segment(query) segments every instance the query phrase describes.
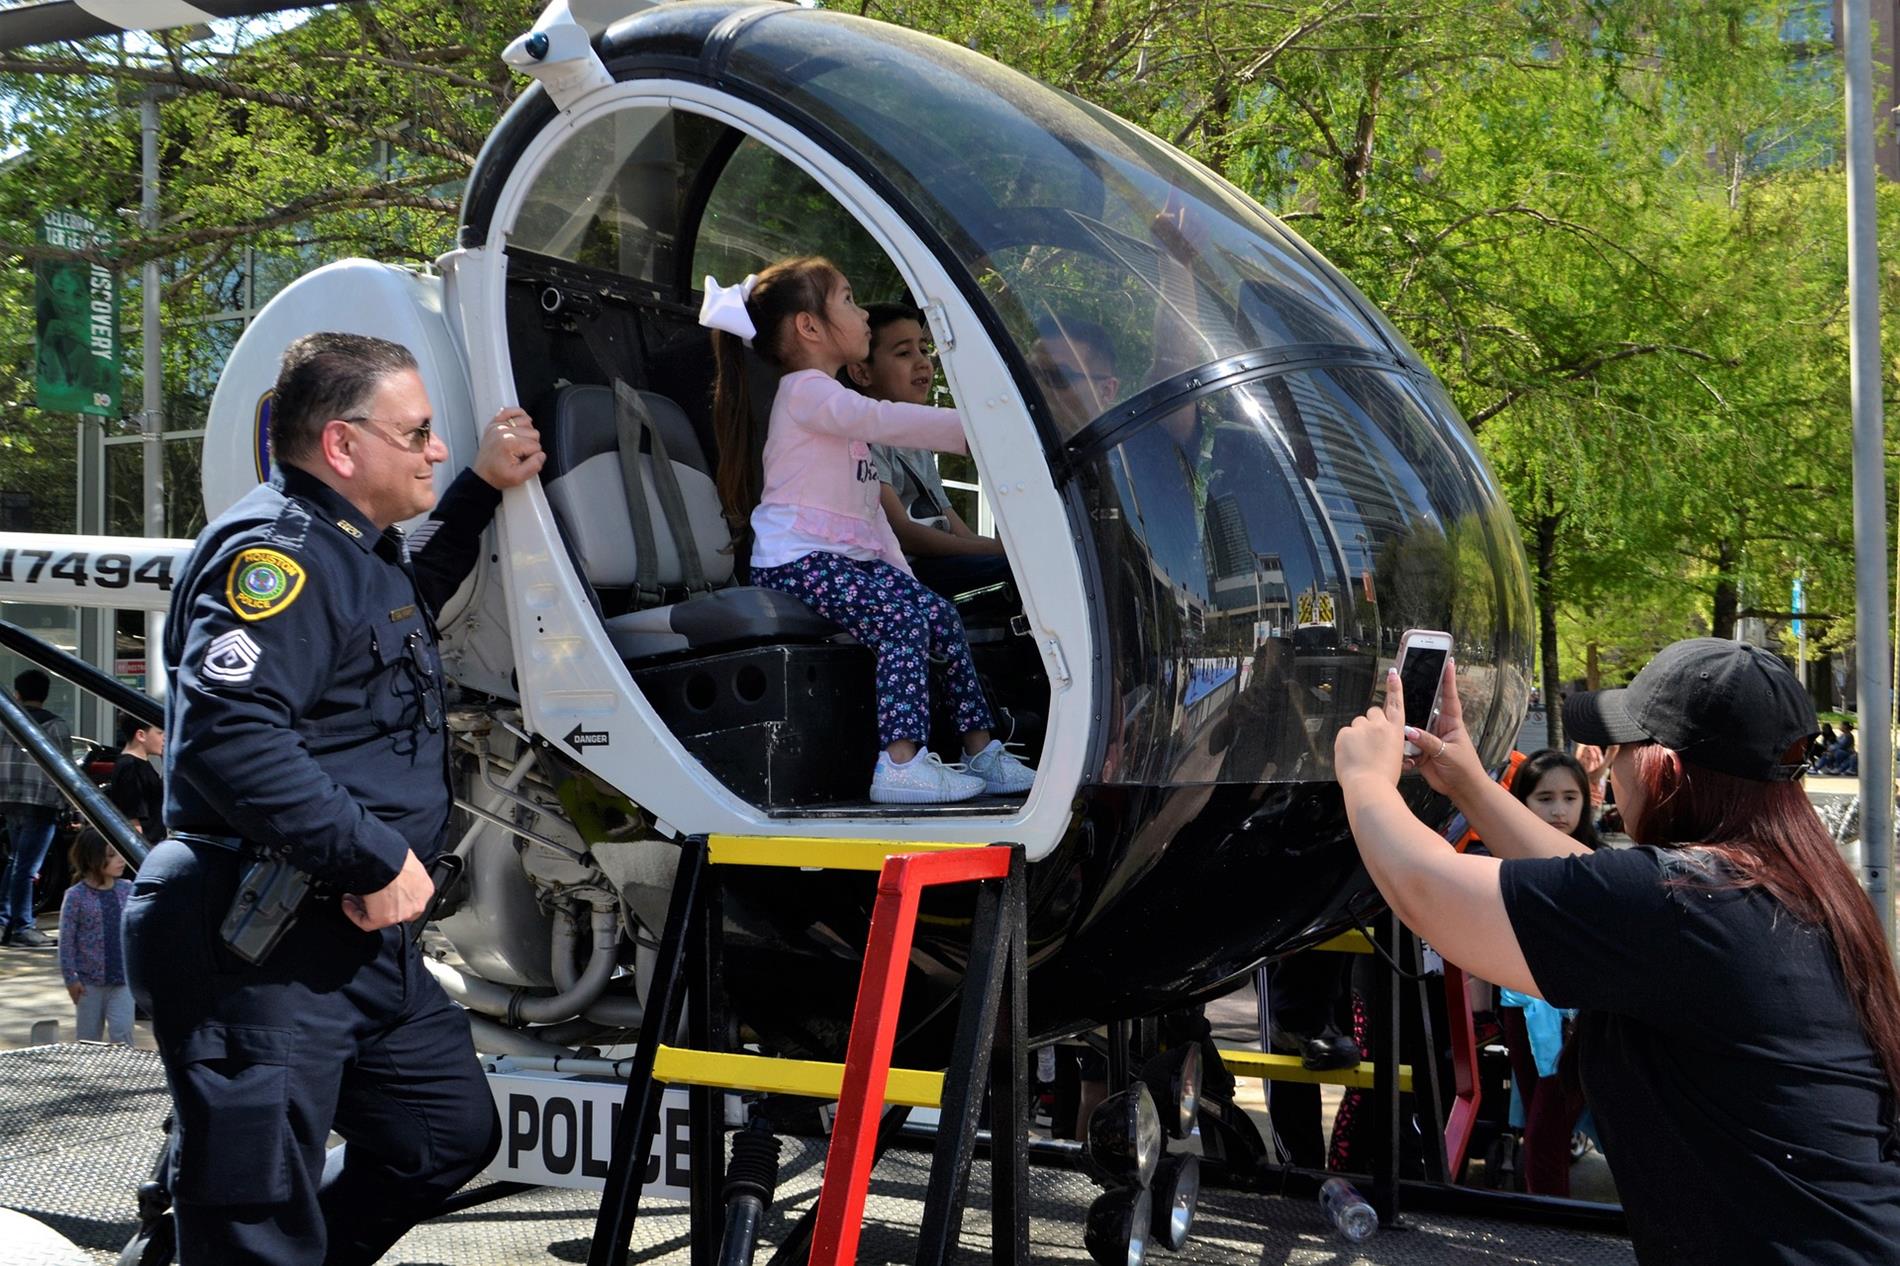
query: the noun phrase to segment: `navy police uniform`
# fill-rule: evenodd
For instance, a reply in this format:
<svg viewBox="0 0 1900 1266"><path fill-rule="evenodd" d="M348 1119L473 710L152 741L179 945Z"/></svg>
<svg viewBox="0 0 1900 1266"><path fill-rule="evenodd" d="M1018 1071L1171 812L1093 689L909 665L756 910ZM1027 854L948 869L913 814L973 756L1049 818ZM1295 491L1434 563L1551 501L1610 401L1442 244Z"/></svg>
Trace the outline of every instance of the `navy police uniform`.
<svg viewBox="0 0 1900 1266"><path fill-rule="evenodd" d="M169 678L166 823L176 837L152 849L125 912L126 962L135 994L150 1011L175 1106L172 1189L182 1266L371 1262L491 1159L500 1138L494 1106L472 1050L468 1022L426 971L403 927L365 933L346 918L335 894L371 894L393 881L411 850L426 864L442 848L451 806L443 689L432 614L469 572L501 494L469 470L461 473L432 514L427 540L412 556L400 531L375 529L347 499L308 473L290 467L243 498L202 532L177 584L163 649ZM223 945L218 930L248 859L277 850L322 885L263 965L247 964ZM325 1154L332 1128L348 1145Z"/></svg>

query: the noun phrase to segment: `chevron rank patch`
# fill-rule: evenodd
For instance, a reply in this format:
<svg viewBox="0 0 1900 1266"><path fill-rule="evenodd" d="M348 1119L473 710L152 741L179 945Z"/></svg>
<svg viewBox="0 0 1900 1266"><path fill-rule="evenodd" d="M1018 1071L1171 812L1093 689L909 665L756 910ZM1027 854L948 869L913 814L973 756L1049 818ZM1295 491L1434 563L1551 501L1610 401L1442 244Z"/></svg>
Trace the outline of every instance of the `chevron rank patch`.
<svg viewBox="0 0 1900 1266"><path fill-rule="evenodd" d="M284 610L298 597L305 583L306 573L303 567L293 559L277 551L266 549L246 549L232 561L226 588L227 602L233 612L246 621L261 620Z"/></svg>
<svg viewBox="0 0 1900 1266"><path fill-rule="evenodd" d="M246 631L240 628L230 630L213 639L208 645L200 671L202 677L213 683L230 686L249 684L262 653L261 649Z"/></svg>

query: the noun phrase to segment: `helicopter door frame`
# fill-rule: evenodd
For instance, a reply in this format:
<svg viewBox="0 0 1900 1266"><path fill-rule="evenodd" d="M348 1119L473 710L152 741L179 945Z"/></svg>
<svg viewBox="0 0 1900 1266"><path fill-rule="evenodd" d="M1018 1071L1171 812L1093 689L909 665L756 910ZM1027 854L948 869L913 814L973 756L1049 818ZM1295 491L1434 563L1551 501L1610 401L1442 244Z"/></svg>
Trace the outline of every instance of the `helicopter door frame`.
<svg viewBox="0 0 1900 1266"><path fill-rule="evenodd" d="M1069 521L1021 392L979 318L930 246L862 178L791 125L710 86L661 77L623 81L597 91L547 124L525 145L496 200L485 243L442 258L467 348L477 417L514 403L513 369L505 322L506 240L542 170L578 129L621 110L658 107L709 117L753 138L812 178L870 234L929 313L944 372L963 414L972 457L999 510L999 526L1051 684L1048 727L1037 779L1020 813L1006 817L919 813L933 840L1022 842L1031 861L1047 854L1064 837L1090 745L1095 689L1088 599ZM901 819L773 816L728 790L690 754L648 703L610 643L576 574L538 479L506 493L496 519L504 591L522 707L529 726L613 786L629 793L671 833L798 834L842 838L888 838Z"/></svg>

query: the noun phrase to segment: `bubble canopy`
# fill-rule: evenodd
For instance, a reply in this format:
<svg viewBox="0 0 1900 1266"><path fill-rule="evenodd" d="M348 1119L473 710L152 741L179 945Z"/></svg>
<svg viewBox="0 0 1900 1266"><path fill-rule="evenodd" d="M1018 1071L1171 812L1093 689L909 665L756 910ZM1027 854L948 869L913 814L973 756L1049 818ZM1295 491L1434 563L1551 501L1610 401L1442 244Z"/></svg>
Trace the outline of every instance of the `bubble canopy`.
<svg viewBox="0 0 1900 1266"><path fill-rule="evenodd" d="M727 74L808 117L889 184L978 283L1019 355L1032 364L1048 322L1094 322L1110 336L1124 401L1194 367L1261 348L1316 344L1358 348L1398 361L1406 354L1403 341L1316 253L1224 181L1117 117L943 40L842 15L801 9L751 23L734 41ZM1095 419L1088 409L1052 400L1046 416L1064 440Z"/></svg>
<svg viewBox="0 0 1900 1266"><path fill-rule="evenodd" d="M1363 296L1303 241L1221 178L1117 117L946 41L844 14L716 0L683 0L619 23L601 42L614 73L696 78L772 111L859 172L951 267L1013 371L1071 516L1096 610L1102 781L1153 784L1330 780L1331 736L1366 707L1405 627L1442 628L1454 634L1468 719L1487 757L1502 758L1528 697L1530 592L1515 525L1476 443L1415 353ZM646 277L692 303L694 235L711 227L649 201L638 216L677 264ZM733 153L682 122L674 139L682 196L718 184L688 157ZM598 183L602 151L580 128L568 145ZM639 162L628 141L606 166Z"/></svg>

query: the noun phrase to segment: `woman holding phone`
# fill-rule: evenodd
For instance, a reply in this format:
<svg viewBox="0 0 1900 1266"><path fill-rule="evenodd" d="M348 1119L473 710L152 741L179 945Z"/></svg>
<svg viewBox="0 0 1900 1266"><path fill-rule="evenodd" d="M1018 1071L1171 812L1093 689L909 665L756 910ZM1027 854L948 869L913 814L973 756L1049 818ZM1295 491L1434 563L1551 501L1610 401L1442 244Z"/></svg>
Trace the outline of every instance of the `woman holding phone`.
<svg viewBox="0 0 1900 1266"><path fill-rule="evenodd" d="M1810 701L1780 660L1750 645L1695 638L1666 647L1626 688L1571 696L1564 711L1571 737L1611 747L1610 776L1635 848L1591 851L1546 823L1487 777L1465 728L1449 662L1444 673L1438 721L1427 731L1405 727L1395 669L1383 703L1336 737L1336 775L1367 871L1400 918L1453 962L1507 987L1580 1011L1575 1032L1581 1072L1642 1263L1852 1263L1900 1261L1900 991L1872 908L1814 812L1799 781L1807 740L1818 731ZM1415 768L1465 814L1495 856L1460 856L1413 816L1395 789L1402 767Z"/></svg>

